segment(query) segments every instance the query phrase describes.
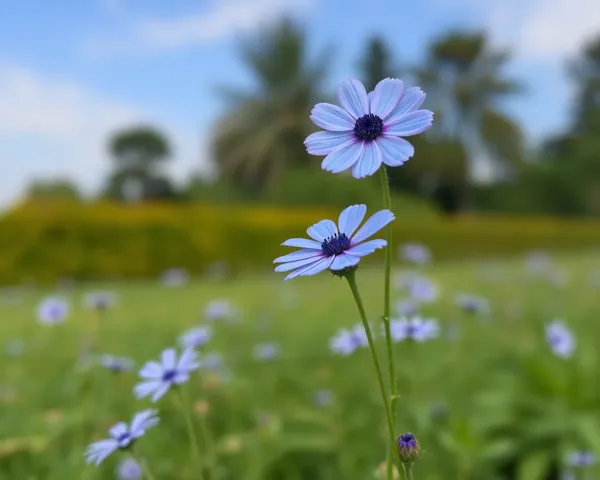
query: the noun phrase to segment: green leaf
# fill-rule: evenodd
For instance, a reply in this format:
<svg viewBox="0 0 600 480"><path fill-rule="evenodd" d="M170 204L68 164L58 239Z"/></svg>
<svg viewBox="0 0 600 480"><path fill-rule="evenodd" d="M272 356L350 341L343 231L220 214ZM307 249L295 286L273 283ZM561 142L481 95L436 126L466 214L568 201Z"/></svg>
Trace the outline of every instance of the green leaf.
<svg viewBox="0 0 600 480"><path fill-rule="evenodd" d="M540 451L529 455L520 463L517 476L518 480L542 480L546 478L545 475L549 468L552 457L550 451Z"/></svg>

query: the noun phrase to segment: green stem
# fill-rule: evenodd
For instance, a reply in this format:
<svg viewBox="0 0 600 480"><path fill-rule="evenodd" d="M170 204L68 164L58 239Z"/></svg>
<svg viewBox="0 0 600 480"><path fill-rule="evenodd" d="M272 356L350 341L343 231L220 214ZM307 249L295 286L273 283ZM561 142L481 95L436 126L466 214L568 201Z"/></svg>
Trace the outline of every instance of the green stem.
<svg viewBox="0 0 600 480"><path fill-rule="evenodd" d="M413 473L413 463L407 464L409 465L402 463L402 468L404 475L405 480L414 480Z"/></svg>
<svg viewBox="0 0 600 480"><path fill-rule="evenodd" d="M201 480L204 478L203 471L203 467L202 462L200 457L199 448L197 437L192 422L191 413L186 397L180 387L177 391L179 398L179 406L184 414L189 440L190 440L194 458L197 464L198 470L198 475Z"/></svg>
<svg viewBox="0 0 600 480"><path fill-rule="evenodd" d="M366 315L365 311L356 282L354 270L346 275L346 277L358 308L368 341L373 361L376 371L379 386L386 415L388 426L390 443L395 444L394 424L390 407L390 400L387 393L380 364L377 355L375 345L369 324Z"/></svg>
<svg viewBox="0 0 600 480"><path fill-rule="evenodd" d="M134 447L132 452L132 456L137 462L140 466L144 475L147 480L155 480L154 476L150 470L146 462L140 457Z"/></svg>
<svg viewBox="0 0 600 480"><path fill-rule="evenodd" d="M208 459L209 479L214 480L217 478L217 472L216 451L214 441L206 418L206 414L202 415L199 423L207 452L206 455Z"/></svg>
<svg viewBox="0 0 600 480"><path fill-rule="evenodd" d="M393 352L390 322L391 300L391 274L392 252L392 224L390 223L386 228L386 236L387 246L385 250L384 285L384 311L383 315L385 334L385 339L388 363L388 370L390 386L390 394L391 398L390 407L393 422L395 423L396 413L394 406L397 393L396 390L396 377ZM389 185L389 181L385 165L382 165L380 169L380 177L383 194L385 208L391 210L392 206L391 201L391 194ZM388 453L387 472L387 480L393 480L393 471L391 458L394 456L395 446L395 442L391 442Z"/></svg>

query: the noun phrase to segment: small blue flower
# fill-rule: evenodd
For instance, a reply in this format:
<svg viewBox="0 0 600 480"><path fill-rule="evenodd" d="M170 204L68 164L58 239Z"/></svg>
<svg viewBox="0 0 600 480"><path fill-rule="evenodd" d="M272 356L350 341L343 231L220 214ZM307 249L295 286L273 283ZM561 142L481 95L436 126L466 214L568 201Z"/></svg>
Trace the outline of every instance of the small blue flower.
<svg viewBox="0 0 600 480"><path fill-rule="evenodd" d="M192 371L198 369L200 365L198 361L197 353L192 349L185 349L178 360L175 348L168 348L161 353L161 362L151 361L146 363L139 373L139 375L144 381L137 384L134 388L134 392L137 398L143 398L151 395L152 402L157 402L170 388L187 382Z"/></svg>
<svg viewBox="0 0 600 480"><path fill-rule="evenodd" d="M368 339L366 333L362 324L357 324L351 329L341 329L330 339L330 348L332 352L340 355L347 356L353 353L357 349L368 345Z"/></svg>
<svg viewBox="0 0 600 480"><path fill-rule="evenodd" d="M571 467L579 468L583 468L593 466L595 463L595 456L593 452L587 451L574 451L569 454L567 459L568 463Z"/></svg>
<svg viewBox="0 0 600 480"><path fill-rule="evenodd" d="M181 335L179 339L179 343L182 348L197 348L201 347L205 345L209 342L212 337L213 332L211 327L207 326L198 326L200 327L195 327L188 330Z"/></svg>
<svg viewBox="0 0 600 480"><path fill-rule="evenodd" d="M333 392L330 390L320 390L314 393L314 400L315 404L321 407L325 407L331 405L333 402L335 397Z"/></svg>
<svg viewBox="0 0 600 480"><path fill-rule="evenodd" d="M40 323L47 325L55 325L65 322L70 310L69 304L66 300L56 297L49 297L42 301L38 307L38 316Z"/></svg>
<svg viewBox="0 0 600 480"><path fill-rule="evenodd" d="M458 294L456 297L456 304L468 313L481 314L485 314L489 313L489 303L487 299L479 296L468 294Z"/></svg>
<svg viewBox="0 0 600 480"><path fill-rule="evenodd" d="M398 301L395 306L397 315L402 317L407 316L413 316L417 315L419 311L419 307L418 303L413 300L406 300Z"/></svg>
<svg viewBox="0 0 600 480"><path fill-rule="evenodd" d="M138 480L142 478L143 472L141 467L135 459L131 458L126 458L119 463L117 467L115 472L116 476L119 480Z"/></svg>
<svg viewBox="0 0 600 480"><path fill-rule="evenodd" d="M279 356L281 352L281 347L277 344L268 342L256 345L254 349L254 358L261 360L268 360L273 359Z"/></svg>
<svg viewBox="0 0 600 480"><path fill-rule="evenodd" d="M362 257L371 254L376 250L386 246L386 241L380 239L365 241L396 218L390 210L381 210L372 216L356 231L363 220L366 213L366 205L353 205L342 211L339 217L337 226L332 220L322 220L307 229L307 233L313 240L294 238L286 241L281 245L300 248L302 249L275 259L273 263L282 263L275 268L275 272L283 272L292 271L285 279L286 281L295 277L313 275L328 269L334 272L357 266Z"/></svg>
<svg viewBox="0 0 600 480"><path fill-rule="evenodd" d="M211 321L232 320L235 316L235 312L232 305L229 301L225 300L214 300L207 304L204 310L204 316L206 320Z"/></svg>
<svg viewBox="0 0 600 480"><path fill-rule="evenodd" d="M387 78L377 84L374 91L368 94L360 81L355 79L345 80L338 89L338 99L342 107L326 103L319 103L312 110L310 118L316 125L324 129L307 137L304 143L309 154L320 156L326 156L321 165L324 170L337 174L352 167L352 175L356 178L364 178L376 172L382 164L393 167L401 165L414 155L414 147L401 137L412 136L423 132L431 127L434 115L431 111L419 109L425 99L426 94L416 87L405 89L402 80Z"/></svg>
<svg viewBox="0 0 600 480"><path fill-rule="evenodd" d="M439 291L437 285L426 278L416 275L412 275L405 279L404 287L412 300L418 303L430 303L435 302L438 297Z"/></svg>
<svg viewBox="0 0 600 480"><path fill-rule="evenodd" d="M96 310L102 312L107 310L115 304L116 300L116 295L112 292L88 292L84 297L83 303L85 308L92 310Z"/></svg>
<svg viewBox="0 0 600 480"><path fill-rule="evenodd" d="M135 362L131 359L126 357L119 357L114 355L108 354L102 354L99 359L99 363L106 368L116 373L118 373L132 370Z"/></svg>
<svg viewBox="0 0 600 480"><path fill-rule="evenodd" d="M400 254L402 259L407 262L419 265L425 265L431 261L431 253L427 246L421 244L413 243L407 243L400 246Z"/></svg>
<svg viewBox="0 0 600 480"><path fill-rule="evenodd" d="M552 350L555 355L562 358L568 358L572 356L575 350L576 344L575 338L572 332L562 320L555 320L547 325L545 331L546 335L546 339Z"/></svg>
<svg viewBox="0 0 600 480"><path fill-rule="evenodd" d="M178 268L173 268L167 270L163 272L162 276L162 280L163 286L168 287L177 287L181 286L185 284L189 281L189 274L186 269Z"/></svg>
<svg viewBox="0 0 600 480"><path fill-rule="evenodd" d="M391 319L390 324L391 337L394 342L401 342L408 339L418 342L423 342L437 337L439 333L439 326L436 320L431 318L424 318L418 317L408 318Z"/></svg>
<svg viewBox="0 0 600 480"><path fill-rule="evenodd" d="M86 462L98 465L106 458L114 452L121 449L122 450L129 448L137 439L144 435L147 429L158 424L157 410L149 409L139 412L134 416L130 425L124 422L120 422L112 427L109 432L111 438L96 442L88 446L85 453Z"/></svg>

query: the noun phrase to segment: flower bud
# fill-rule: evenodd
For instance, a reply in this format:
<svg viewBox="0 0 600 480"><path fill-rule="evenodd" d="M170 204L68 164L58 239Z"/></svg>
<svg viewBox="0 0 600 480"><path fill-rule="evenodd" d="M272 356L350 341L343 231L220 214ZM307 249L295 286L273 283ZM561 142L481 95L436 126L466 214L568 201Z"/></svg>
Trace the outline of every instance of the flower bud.
<svg viewBox="0 0 600 480"><path fill-rule="evenodd" d="M418 459L420 454L420 446L418 441L415 436L411 433L403 433L397 440L397 444L400 458L401 462L406 463L412 463Z"/></svg>

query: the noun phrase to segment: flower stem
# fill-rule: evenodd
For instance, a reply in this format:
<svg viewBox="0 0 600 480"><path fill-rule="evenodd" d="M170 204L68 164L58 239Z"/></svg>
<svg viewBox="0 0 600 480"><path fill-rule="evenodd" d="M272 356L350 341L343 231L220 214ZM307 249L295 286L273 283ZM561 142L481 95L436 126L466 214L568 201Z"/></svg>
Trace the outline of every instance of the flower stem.
<svg viewBox="0 0 600 480"><path fill-rule="evenodd" d="M407 465L403 463L402 465L402 469L404 474L405 480L414 480L413 473L413 463L411 463Z"/></svg>
<svg viewBox="0 0 600 480"><path fill-rule="evenodd" d="M371 331L356 282L354 270L346 275L346 277L358 308L368 341L373 361L376 371L379 386L386 415L388 425L389 437L391 444L395 444L394 424L390 407L390 399L387 393L379 360L377 356L375 345ZM391 457L387 462L391 464Z"/></svg>
<svg viewBox="0 0 600 480"><path fill-rule="evenodd" d="M396 378L390 324L391 296L391 273L392 251L391 247L392 243L392 224L390 223L386 228L386 236L387 246L385 250L384 285L384 310L383 317L385 333L385 339L388 363L388 370L390 386L390 409L393 423L397 415L395 414L396 386ZM392 206L391 201L391 195L386 167L383 164L380 168L380 178L384 201L384 208L391 210ZM387 479L392 480L393 476L392 459L394 455L395 441L390 444L388 455L387 470Z"/></svg>
<svg viewBox="0 0 600 480"><path fill-rule="evenodd" d="M207 451L206 455L208 459L209 479L214 480L217 478L216 471L217 473L216 451L214 441L206 417L205 413L201 418L199 423L204 441L205 447Z"/></svg>
<svg viewBox="0 0 600 480"><path fill-rule="evenodd" d="M132 454L133 457L137 462L140 466L144 475L144 477L148 480L155 480L155 478L144 459L140 456L138 454L134 447L133 449Z"/></svg>
<svg viewBox="0 0 600 480"><path fill-rule="evenodd" d="M193 453L198 469L198 475L201 480L204 478L202 460L201 462L199 447L197 437L193 425L191 416L190 407L182 390L180 387L177 391L179 398L179 406L183 412L185 418L187 430Z"/></svg>

